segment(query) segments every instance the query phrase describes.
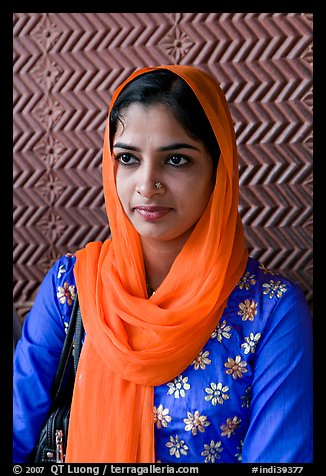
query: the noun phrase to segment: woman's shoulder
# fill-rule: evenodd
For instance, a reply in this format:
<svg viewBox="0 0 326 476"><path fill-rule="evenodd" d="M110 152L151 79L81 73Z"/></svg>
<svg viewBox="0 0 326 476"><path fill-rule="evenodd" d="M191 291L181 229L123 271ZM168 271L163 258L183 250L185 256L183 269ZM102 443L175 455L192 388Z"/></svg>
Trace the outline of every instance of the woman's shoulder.
<svg viewBox="0 0 326 476"><path fill-rule="evenodd" d="M51 281L53 286L64 284L65 280L72 281L75 286L74 268L76 261L76 255L71 253L67 253L60 256L53 262L46 275L44 281Z"/></svg>
<svg viewBox="0 0 326 476"><path fill-rule="evenodd" d="M301 286L286 276L285 274L265 265L264 263L254 258L249 256L245 271L239 281L238 286L240 290L251 290L255 294L259 294L269 299L269 301L275 304L285 295L300 292L302 291Z"/></svg>
<svg viewBox="0 0 326 476"><path fill-rule="evenodd" d="M69 323L72 307L77 294L76 282L74 272L74 268L76 261L76 255L71 253L67 253L60 256L53 262L41 284L36 300L49 303L51 299L52 305L51 309L56 310L56 314L60 315L65 329L66 329Z"/></svg>
<svg viewBox="0 0 326 476"><path fill-rule="evenodd" d="M273 320L275 325L279 319L295 307L300 308L307 314L309 312L304 293L300 285L288 278L283 274L268 267L258 260L250 256L245 270L230 296L227 305L226 312L230 317L237 320L240 318L243 324L249 324L252 328L256 327L259 331L263 329L268 321Z"/></svg>
<svg viewBox="0 0 326 476"><path fill-rule="evenodd" d="M76 255L68 252L68 253L62 255L57 258L52 265L50 269L51 273L53 274L57 274L58 280L65 273L73 272L73 270L76 260Z"/></svg>

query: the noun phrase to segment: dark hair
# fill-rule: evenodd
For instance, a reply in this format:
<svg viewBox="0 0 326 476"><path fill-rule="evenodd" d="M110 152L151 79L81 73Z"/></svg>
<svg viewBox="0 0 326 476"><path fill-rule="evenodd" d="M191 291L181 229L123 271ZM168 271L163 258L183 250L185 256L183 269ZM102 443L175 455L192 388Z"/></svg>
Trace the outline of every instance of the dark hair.
<svg viewBox="0 0 326 476"><path fill-rule="evenodd" d="M112 150L112 142L118 126L118 121L122 122L122 116L121 111L134 103L138 103L143 105L164 104L170 108L175 117L188 133L193 138L202 142L207 149L212 159L215 169L217 166L220 153L220 148L208 119L195 94L187 83L180 77L168 70L158 69L141 75L137 77L123 88L116 100L110 114L110 145Z"/></svg>

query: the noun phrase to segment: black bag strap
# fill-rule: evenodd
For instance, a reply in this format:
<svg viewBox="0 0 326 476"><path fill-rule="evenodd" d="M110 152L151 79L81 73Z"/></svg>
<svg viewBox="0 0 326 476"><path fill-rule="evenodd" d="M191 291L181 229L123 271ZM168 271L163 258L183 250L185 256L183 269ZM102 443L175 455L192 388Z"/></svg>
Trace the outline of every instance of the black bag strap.
<svg viewBox="0 0 326 476"><path fill-rule="evenodd" d="M62 386L63 382L73 350L74 348L74 371L76 372L78 362L81 350L84 330L79 304L78 295L76 294L69 323L60 358L54 382L53 391L54 398L53 399L53 406L62 392Z"/></svg>
<svg viewBox="0 0 326 476"><path fill-rule="evenodd" d="M74 360L74 372L76 375L77 369L77 367L82 347L82 342L84 335L84 328L79 304L78 303L77 310L76 324L75 328L76 330L75 337L74 356L73 354ZM76 293L76 298L78 302L78 297Z"/></svg>

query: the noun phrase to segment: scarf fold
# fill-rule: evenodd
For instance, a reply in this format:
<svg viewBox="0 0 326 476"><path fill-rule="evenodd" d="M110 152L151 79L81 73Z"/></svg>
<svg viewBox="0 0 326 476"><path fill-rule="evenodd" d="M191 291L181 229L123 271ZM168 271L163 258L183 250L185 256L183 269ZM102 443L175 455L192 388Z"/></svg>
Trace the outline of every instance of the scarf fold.
<svg viewBox="0 0 326 476"><path fill-rule="evenodd" d="M221 150L214 189L206 209L183 248L175 260L166 278L153 296L147 300L146 279L140 237L125 215L117 194L115 183L116 165L110 154L108 122L104 134L102 172L106 207L112 236L111 240L90 243L76 253L75 276L86 335L77 371L70 417L66 462L89 462L146 463L155 462L154 437L154 387L172 380L189 366L200 352L219 322L228 298L244 271L248 255L245 245L243 227L238 211L239 184L237 151L232 121L226 99L216 82L204 72L191 66L168 65L141 69L132 74L114 93L109 111L123 87L136 76L155 69L165 68L182 77L194 91L209 119Z"/></svg>

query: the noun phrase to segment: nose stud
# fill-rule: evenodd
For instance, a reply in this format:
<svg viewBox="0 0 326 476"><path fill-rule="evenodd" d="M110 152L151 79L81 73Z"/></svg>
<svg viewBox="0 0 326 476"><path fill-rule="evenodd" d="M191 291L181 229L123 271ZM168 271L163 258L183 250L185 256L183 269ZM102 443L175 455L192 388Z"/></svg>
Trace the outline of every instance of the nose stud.
<svg viewBox="0 0 326 476"><path fill-rule="evenodd" d="M157 190L162 189L163 187L162 183L160 182L155 182L154 185Z"/></svg>

